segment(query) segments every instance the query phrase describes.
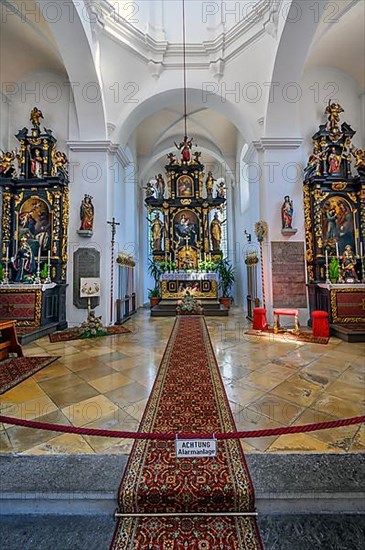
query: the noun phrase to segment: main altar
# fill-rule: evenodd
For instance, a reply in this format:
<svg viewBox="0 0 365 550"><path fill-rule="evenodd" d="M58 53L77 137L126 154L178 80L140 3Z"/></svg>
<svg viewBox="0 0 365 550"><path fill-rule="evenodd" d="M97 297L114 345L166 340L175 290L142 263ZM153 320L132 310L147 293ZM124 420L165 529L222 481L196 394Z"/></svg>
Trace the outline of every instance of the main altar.
<svg viewBox="0 0 365 550"><path fill-rule="evenodd" d="M147 182L145 203L148 211L147 219L150 223L150 263L164 265L164 270L159 279L161 302L151 310L152 315L175 314L177 302L188 292L202 300L204 310L217 315L228 314L228 310L221 307L218 301L218 275L209 269L223 257L223 227L225 223L226 191L223 180L217 181L209 170L206 175L200 158L201 154L198 150L192 151L194 141L185 136L181 143L175 145L179 153L169 153L165 176L159 174L155 176L155 182Z"/></svg>
<svg viewBox="0 0 365 550"><path fill-rule="evenodd" d="M16 134L19 144L19 150L2 152L0 159L0 184L2 199L0 311L0 320L16 320L18 331L23 343L37 338L54 330L66 328L66 292L67 236L69 207L67 159L65 154L56 148L57 141L51 130L45 127L41 129L42 112L35 106L30 114L31 130L25 127Z"/></svg>
<svg viewBox="0 0 365 550"><path fill-rule="evenodd" d="M364 262L365 220L365 151L356 148L352 142L355 132L346 122L340 123L340 114L344 111L338 103L330 102L325 110L329 120L320 126L313 138L313 151L305 168L304 193L307 274L310 311L323 310L328 312L333 334L350 341L365 341L365 268ZM358 174L353 174L352 161Z"/></svg>

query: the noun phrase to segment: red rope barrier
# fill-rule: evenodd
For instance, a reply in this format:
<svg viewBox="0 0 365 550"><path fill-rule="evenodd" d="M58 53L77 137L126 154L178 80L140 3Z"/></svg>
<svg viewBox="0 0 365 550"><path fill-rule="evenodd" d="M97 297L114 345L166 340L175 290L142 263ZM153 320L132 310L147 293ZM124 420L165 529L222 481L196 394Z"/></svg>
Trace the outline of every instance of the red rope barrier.
<svg viewBox="0 0 365 550"><path fill-rule="evenodd" d="M177 436L181 439L209 439L214 437L219 440L238 439L252 438L301 433L365 423L365 416L361 416L344 419L311 424L270 429L212 434L184 433L179 434L169 433L150 433L119 431L60 425L14 418L0 415L0 422L7 424L17 425L30 428L92 436L98 436L125 439L154 440L175 440Z"/></svg>

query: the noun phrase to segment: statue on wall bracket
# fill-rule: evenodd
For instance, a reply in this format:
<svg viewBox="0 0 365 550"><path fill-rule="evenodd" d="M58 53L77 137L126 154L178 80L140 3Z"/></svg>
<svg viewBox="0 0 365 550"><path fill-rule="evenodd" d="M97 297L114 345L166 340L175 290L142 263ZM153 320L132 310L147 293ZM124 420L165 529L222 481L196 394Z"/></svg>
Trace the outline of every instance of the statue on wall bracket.
<svg viewBox="0 0 365 550"><path fill-rule="evenodd" d="M93 234L94 212L94 207L92 203L93 197L87 194L85 194L80 207L80 218L81 222L79 230L77 232L80 236L87 237L91 237Z"/></svg>
<svg viewBox="0 0 365 550"><path fill-rule="evenodd" d="M293 206L293 202L288 194L284 197L284 201L281 208L281 213L282 227L281 232L284 236L288 236L293 235L297 233L297 229L292 227L294 210Z"/></svg>

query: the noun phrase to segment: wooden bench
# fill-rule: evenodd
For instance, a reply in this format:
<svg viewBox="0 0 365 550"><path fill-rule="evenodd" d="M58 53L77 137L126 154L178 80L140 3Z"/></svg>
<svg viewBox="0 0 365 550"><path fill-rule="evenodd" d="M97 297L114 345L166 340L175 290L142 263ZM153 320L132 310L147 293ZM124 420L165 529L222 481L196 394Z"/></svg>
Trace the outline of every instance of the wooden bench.
<svg viewBox="0 0 365 550"><path fill-rule="evenodd" d="M294 333L296 335L300 335L300 326L298 317L300 312L296 309L274 309L274 333L276 334L280 332L285 332L285 331ZM294 322L295 324L294 329L290 330L282 329L280 325L280 316L294 316Z"/></svg>
<svg viewBox="0 0 365 550"><path fill-rule="evenodd" d="M15 327L15 321L0 321L0 336L1 334L0 343L0 360L7 359L10 353L16 353L18 357L24 357L23 353L22 348L18 341L16 332Z"/></svg>

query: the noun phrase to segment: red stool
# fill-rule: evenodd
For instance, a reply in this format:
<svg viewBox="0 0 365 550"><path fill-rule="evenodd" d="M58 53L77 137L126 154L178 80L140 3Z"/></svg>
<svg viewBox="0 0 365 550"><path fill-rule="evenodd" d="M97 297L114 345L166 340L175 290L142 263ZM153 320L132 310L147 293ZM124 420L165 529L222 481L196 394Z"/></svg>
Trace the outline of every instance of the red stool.
<svg viewBox="0 0 365 550"><path fill-rule="evenodd" d="M328 318L329 317L328 312L320 310L312 311L312 322L313 336L320 337L330 337L330 330Z"/></svg>
<svg viewBox="0 0 365 550"><path fill-rule="evenodd" d="M254 308L253 311L253 329L256 330L265 330L267 327L266 313L266 309L264 308Z"/></svg>

